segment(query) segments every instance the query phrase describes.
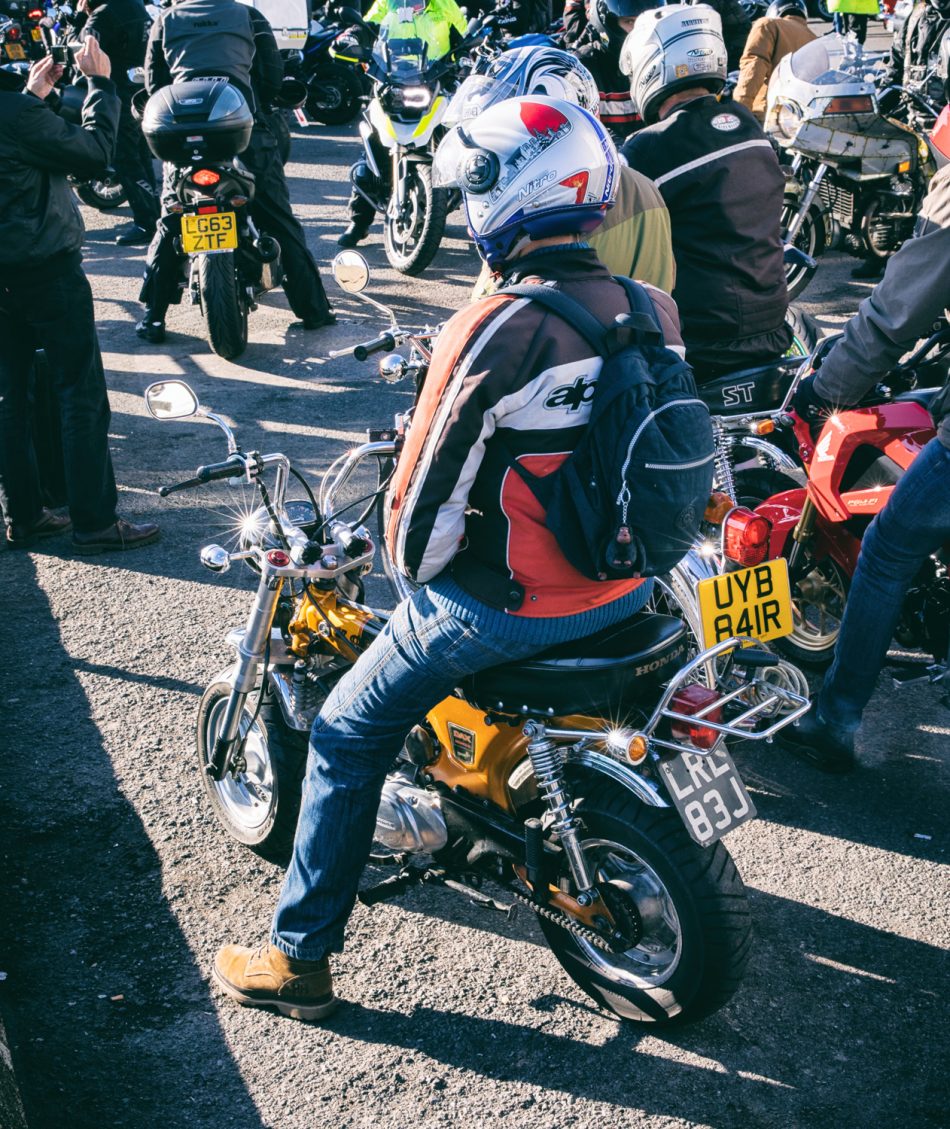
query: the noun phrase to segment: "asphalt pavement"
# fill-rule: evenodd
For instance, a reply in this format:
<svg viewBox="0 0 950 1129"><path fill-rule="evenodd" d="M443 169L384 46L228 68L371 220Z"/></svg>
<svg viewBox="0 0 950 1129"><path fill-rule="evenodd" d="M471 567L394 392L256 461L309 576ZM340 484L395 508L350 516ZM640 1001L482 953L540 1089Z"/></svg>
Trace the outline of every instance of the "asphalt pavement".
<svg viewBox="0 0 950 1129"><path fill-rule="evenodd" d="M323 1027L234 1006L208 983L217 945L265 939L281 873L226 838L203 799L194 746L194 719L202 688L231 660L223 636L246 617L253 580L245 570L214 578L197 563L201 544L230 537L246 503L241 492L221 484L160 501L155 490L224 455L223 438L208 422L159 424L145 415L141 392L152 379L182 377L236 428L244 446L283 451L312 476L411 401L409 388L380 384L371 364L327 360L328 351L376 334L383 322L368 306L334 293L340 324L314 334L294 330L283 294L269 295L251 319L251 345L237 364L213 356L193 307L173 309L165 346L144 346L133 333L143 252L113 245L118 217L89 212L86 256L114 413L111 438L124 516L161 522L162 542L133 554L82 559L54 540L35 553L0 554L0 812L0 993L32 1129L130 1129L494 1127L853 1126L936 1128L948 1119L946 998L950 905L946 866L950 714L926 686L895 693L883 675L858 742L860 768L847 778L828 778L768 747L736 753L761 817L733 833L728 843L750 892L757 936L747 980L729 1007L699 1025L669 1035L627 1026L596 1009L561 971L528 912L511 924L446 891L422 891L353 915L346 952L333 962L341 1010ZM296 130L290 190L320 267L327 268L344 222L345 171L358 152L354 128ZM435 323L465 302L477 265L456 212L434 267L413 281L387 269L378 229L364 247L374 272L369 292L412 324ZM870 290L847 276L854 261L831 255L800 303L827 328L841 322Z"/></svg>

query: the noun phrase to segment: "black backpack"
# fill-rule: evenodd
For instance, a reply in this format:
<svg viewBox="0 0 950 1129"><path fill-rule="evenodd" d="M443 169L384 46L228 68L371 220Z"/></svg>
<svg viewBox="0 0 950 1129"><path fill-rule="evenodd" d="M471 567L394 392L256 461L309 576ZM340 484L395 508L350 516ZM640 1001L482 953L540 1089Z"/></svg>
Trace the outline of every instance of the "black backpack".
<svg viewBox="0 0 950 1129"><path fill-rule="evenodd" d="M666 348L651 299L643 287L628 278L617 277L630 299L631 313L619 316L608 330L576 300L544 284L514 284L498 293L535 300L565 320L605 359L593 393L589 424L574 450L555 472L540 478L529 473L512 457L510 462L546 511L546 523L568 561L582 574L593 580L620 580L666 573L684 557L695 541L711 490L715 449L708 409L697 396L690 366Z"/></svg>

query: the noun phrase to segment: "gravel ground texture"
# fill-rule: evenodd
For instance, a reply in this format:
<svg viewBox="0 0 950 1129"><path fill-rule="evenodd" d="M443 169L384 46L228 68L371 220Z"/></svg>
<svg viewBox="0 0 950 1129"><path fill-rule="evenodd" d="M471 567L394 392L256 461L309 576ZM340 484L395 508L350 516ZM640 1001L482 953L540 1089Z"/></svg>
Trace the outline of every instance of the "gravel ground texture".
<svg viewBox="0 0 950 1129"><path fill-rule="evenodd" d="M227 839L203 799L194 748L194 717L202 689L230 660L223 635L245 619L253 578L239 567L218 579L198 566L199 545L228 536L246 500L223 483L161 501L155 489L224 456L223 438L207 421L160 425L145 415L141 391L160 376L181 376L234 424L245 447L283 451L312 476L411 401L408 388L380 384L372 364L326 360L327 351L375 335L382 321L368 306L334 293L340 324L315 334L294 331L283 294L270 295L251 319L251 345L236 365L212 355L193 307L173 309L166 346L143 346L133 334L143 251L114 247L116 216L88 212L87 270L92 281L114 414L111 437L123 515L162 523L162 542L128 556L73 557L66 540L46 542L41 552L0 555L0 703L4 719L0 760L1 1002L4 1007L31 1129L134 1129L492 1127L858 1126L930 1128L948 1124L946 996L950 906L946 862L950 715L928 687L894 693L883 675L859 739L860 768L846 778L826 778L769 747L737 751L760 816L730 837L729 847L750 890L757 939L746 982L730 1006L697 1026L667 1035L627 1026L595 1008L557 965L529 912L510 924L447 891L423 890L353 915L346 952L333 964L343 1006L324 1027L236 1007L209 985L210 966L218 944L264 940L281 873ZM357 152L355 130L316 127L296 132L290 188L320 266L327 266L344 222L345 172ZM420 280L404 279L387 269L378 229L365 246L374 274L370 292L411 324L435 323L464 302L477 266L456 212L437 260ZM830 255L800 304L829 328L843 321L870 289L847 276L853 261Z"/></svg>

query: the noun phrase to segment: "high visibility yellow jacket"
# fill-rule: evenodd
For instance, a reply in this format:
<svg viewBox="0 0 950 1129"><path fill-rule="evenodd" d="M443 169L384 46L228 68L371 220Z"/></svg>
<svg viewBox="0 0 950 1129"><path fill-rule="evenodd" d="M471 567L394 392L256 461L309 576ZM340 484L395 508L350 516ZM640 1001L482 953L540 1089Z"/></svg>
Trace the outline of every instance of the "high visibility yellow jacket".
<svg viewBox="0 0 950 1129"><path fill-rule="evenodd" d="M428 45L428 58L430 62L447 54L451 47L450 30L453 26L463 36L468 23L455 0L430 0L422 11L415 12L409 7L402 7L394 0L376 0L365 16L366 22L380 25L380 33L388 40L419 38Z"/></svg>
<svg viewBox="0 0 950 1129"><path fill-rule="evenodd" d="M879 11L879 0L827 0L827 7L830 13L865 15L877 15Z"/></svg>

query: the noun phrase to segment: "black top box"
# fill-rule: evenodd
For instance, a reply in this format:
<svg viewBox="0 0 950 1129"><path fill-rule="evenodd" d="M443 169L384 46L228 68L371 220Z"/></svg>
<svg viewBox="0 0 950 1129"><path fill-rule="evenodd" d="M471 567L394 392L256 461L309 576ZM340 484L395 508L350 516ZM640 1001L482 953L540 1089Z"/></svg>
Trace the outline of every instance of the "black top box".
<svg viewBox="0 0 950 1129"><path fill-rule="evenodd" d="M204 161L229 161L243 151L249 143L254 123L252 114L244 95L225 78L201 78L177 83L161 88L147 101L142 120L142 129L150 148L158 159L182 166Z"/></svg>

